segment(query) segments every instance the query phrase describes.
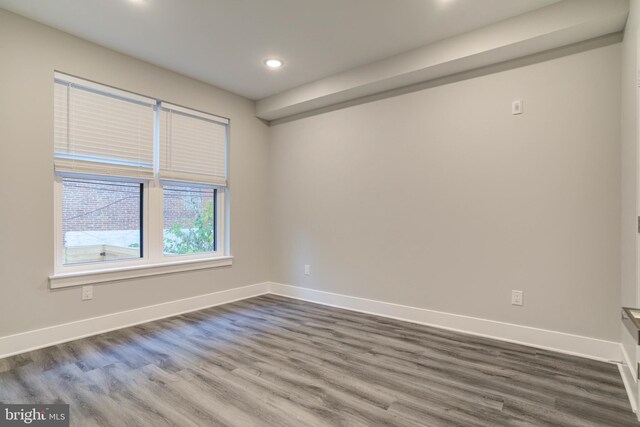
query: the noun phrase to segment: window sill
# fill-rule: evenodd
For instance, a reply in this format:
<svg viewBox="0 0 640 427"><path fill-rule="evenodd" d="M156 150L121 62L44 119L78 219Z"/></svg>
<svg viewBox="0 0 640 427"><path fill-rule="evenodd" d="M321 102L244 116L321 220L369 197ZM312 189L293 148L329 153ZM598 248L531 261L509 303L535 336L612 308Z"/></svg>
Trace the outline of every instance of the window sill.
<svg viewBox="0 0 640 427"><path fill-rule="evenodd" d="M205 269L228 266L232 265L233 259L232 255L214 258L193 260L186 260L136 266L115 268L103 270L98 270L56 274L49 277L49 287L53 289L91 284L109 282L128 279L174 273L178 272Z"/></svg>

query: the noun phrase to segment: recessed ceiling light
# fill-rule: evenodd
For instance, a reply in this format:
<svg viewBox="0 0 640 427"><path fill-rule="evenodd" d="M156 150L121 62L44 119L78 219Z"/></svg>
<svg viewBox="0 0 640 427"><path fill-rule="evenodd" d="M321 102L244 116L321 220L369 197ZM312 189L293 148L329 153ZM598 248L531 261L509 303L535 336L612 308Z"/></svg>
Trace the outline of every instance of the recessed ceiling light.
<svg viewBox="0 0 640 427"><path fill-rule="evenodd" d="M277 69L282 67L284 63L283 62L282 60L276 59L267 59L265 62L265 64L268 68L273 69Z"/></svg>

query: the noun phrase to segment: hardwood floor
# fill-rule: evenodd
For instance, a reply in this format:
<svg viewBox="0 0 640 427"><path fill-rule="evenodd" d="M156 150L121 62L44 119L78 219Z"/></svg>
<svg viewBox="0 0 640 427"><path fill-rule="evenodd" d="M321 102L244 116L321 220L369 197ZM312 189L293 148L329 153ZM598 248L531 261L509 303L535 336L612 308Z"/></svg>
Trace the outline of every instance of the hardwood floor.
<svg viewBox="0 0 640 427"><path fill-rule="evenodd" d="M71 425L86 426L199 426L212 425L307 426L352 425L437 426L444 425L483 426L515 425L614 426L637 425L616 366L571 356L275 296L267 295L99 335L0 360L0 403L71 403Z"/></svg>

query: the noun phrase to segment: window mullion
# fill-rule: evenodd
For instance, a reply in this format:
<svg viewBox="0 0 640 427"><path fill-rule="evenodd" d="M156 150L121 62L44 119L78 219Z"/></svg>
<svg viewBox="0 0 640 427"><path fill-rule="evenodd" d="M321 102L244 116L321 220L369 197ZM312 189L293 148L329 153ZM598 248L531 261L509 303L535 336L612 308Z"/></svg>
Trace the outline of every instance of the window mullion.
<svg viewBox="0 0 640 427"><path fill-rule="evenodd" d="M149 184L149 213L148 217L149 231L149 258L151 262L158 262L162 261L163 251L163 202L162 185L157 181L151 181Z"/></svg>

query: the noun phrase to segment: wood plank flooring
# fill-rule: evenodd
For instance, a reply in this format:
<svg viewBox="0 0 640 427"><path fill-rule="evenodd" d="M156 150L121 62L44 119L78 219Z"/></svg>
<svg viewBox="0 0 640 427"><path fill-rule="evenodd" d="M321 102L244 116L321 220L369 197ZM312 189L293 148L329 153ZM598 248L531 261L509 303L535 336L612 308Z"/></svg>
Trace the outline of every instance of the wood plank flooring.
<svg viewBox="0 0 640 427"><path fill-rule="evenodd" d="M530 425L582 426L637 426L616 366L527 347L270 295L266 295L83 339L0 360L0 403L71 403L71 425L84 426L338 426L433 426L450 425L473 426Z"/></svg>

